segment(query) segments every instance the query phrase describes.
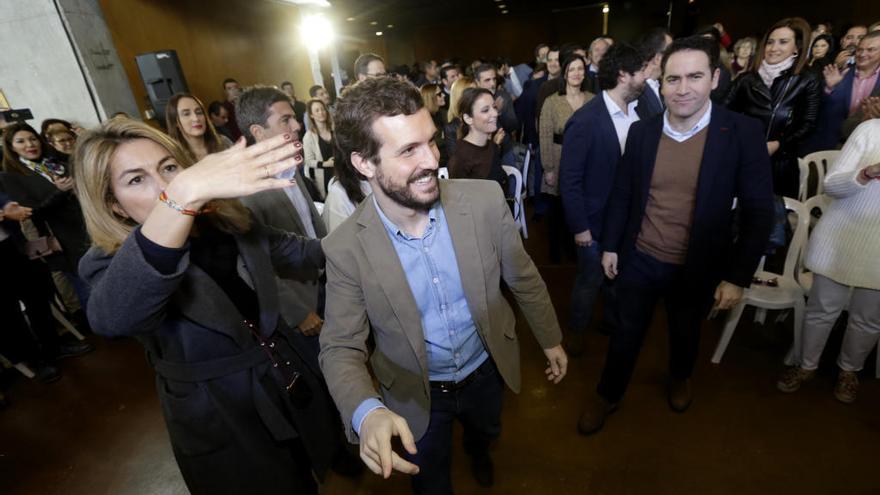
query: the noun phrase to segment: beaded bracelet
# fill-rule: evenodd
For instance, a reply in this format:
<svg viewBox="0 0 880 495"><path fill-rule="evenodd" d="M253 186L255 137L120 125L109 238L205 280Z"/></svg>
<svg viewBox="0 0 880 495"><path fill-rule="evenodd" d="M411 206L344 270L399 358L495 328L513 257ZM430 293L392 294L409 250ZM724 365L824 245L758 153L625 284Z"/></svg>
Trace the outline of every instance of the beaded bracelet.
<svg viewBox="0 0 880 495"><path fill-rule="evenodd" d="M162 191L160 194L158 199L169 207L182 214L190 216L197 216L206 211L207 210L193 210L185 208L168 197L165 191Z"/></svg>

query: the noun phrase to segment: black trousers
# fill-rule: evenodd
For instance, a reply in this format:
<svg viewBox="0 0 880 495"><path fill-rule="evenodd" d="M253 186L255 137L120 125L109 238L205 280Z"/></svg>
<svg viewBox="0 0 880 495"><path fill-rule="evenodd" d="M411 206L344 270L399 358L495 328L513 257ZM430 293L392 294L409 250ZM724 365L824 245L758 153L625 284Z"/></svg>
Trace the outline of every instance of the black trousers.
<svg viewBox="0 0 880 495"><path fill-rule="evenodd" d="M476 376L470 383L457 390L445 391L432 387L430 419L427 431L416 443L417 453L414 457L404 451L405 458L420 467L419 474L412 477L413 493L420 495L449 495L453 493L451 478L451 455L453 422L457 419L462 423L465 451L472 456L488 455L489 444L501 434L501 413L504 388L502 379L490 357L486 362L473 372Z"/></svg>
<svg viewBox="0 0 880 495"><path fill-rule="evenodd" d="M0 242L0 272L2 276L0 283L0 352L12 362L49 360L57 353L59 340L51 314L50 300L54 293L53 283L46 265L40 261L31 261L17 250L12 239ZM30 329L24 318L20 306L20 301L25 304L27 317L30 322Z"/></svg>
<svg viewBox="0 0 880 495"><path fill-rule="evenodd" d="M598 394L611 403L616 403L623 397L632 375L643 342L657 304L662 297L665 303L668 321L669 343L669 372L673 379L686 379L692 375L699 348L700 324L707 314L714 297L714 287L710 281L697 283L689 282L684 279L682 266L662 262L637 250L620 269L617 285L619 328L611 335L603 373L597 388Z"/></svg>

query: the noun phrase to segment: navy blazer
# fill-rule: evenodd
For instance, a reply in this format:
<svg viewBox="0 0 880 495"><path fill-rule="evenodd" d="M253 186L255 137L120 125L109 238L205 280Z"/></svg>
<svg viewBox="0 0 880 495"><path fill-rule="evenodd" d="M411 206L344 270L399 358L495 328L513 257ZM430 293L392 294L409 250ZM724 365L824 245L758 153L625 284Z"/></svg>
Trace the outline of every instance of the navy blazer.
<svg viewBox="0 0 880 495"><path fill-rule="evenodd" d="M855 69L851 68L830 94L826 94L823 84L822 99L816 131L803 150L804 154L811 152L834 149L839 147L842 134L842 127L849 114L849 108L852 97L852 92L855 75ZM880 89L880 78L878 78L873 89L872 93Z"/></svg>
<svg viewBox="0 0 880 495"><path fill-rule="evenodd" d="M730 111L714 104L697 185L696 200L685 266L685 277L701 284L724 280L742 287L749 287L759 260L767 245L774 218L774 210L770 159L767 153L762 126L759 121ZM645 212L659 143L663 127L663 116L659 115L633 124L629 133L625 153L618 166L614 185L606 210L603 251L620 253L619 266L623 266L634 249ZM738 237L734 240L732 227L734 216L733 199L738 197Z"/></svg>
<svg viewBox="0 0 880 495"><path fill-rule="evenodd" d="M605 205L613 185L616 166L621 156L619 140L601 91L596 96L574 113L565 126L558 182L569 230L575 234L590 229L592 239L601 240L604 212ZM635 109L640 118L646 118L640 103Z"/></svg>
<svg viewBox="0 0 880 495"><path fill-rule="evenodd" d="M644 89L638 99L638 105L637 109L640 110L639 114L641 118L649 118L655 115L663 113L664 109L663 103L658 95L654 93L653 89L646 83Z"/></svg>

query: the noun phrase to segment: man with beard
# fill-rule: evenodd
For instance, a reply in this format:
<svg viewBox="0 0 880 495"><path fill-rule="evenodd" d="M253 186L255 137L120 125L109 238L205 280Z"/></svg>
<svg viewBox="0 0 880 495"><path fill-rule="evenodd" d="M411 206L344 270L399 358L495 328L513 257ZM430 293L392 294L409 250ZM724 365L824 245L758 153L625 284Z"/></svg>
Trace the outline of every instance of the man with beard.
<svg viewBox="0 0 880 495"><path fill-rule="evenodd" d="M414 493L452 493L450 466L453 421L457 419L463 424L465 449L470 456L473 475L483 487L493 484L493 468L487 447L499 435L503 382L516 392L520 387L518 340L514 331L515 317L500 289L502 278L514 296L548 360L547 379L557 384L566 374L567 358L560 345L561 334L544 281L526 252L500 189L493 182L476 180L437 181L438 151L433 140L436 129L418 91L408 83L381 78L365 80L348 89L338 103L336 117L336 141L345 165L368 181L374 193L322 243L327 257L327 310L321 341L320 362L331 393L343 417L350 441L360 443L361 460L375 473L388 478L393 470L411 474ZM392 451L392 437L399 437L405 452ZM368 358L380 389L375 388L366 364Z"/></svg>
<svg viewBox="0 0 880 495"><path fill-rule="evenodd" d="M598 72L597 80L601 93L575 112L566 124L561 157L558 181L566 220L575 242L578 256L577 273L572 293L572 303L566 343L571 356L578 356L583 352L584 330L590 325L594 306L600 291L604 287L604 304L602 332L608 334L616 327L616 308L612 286L605 283L601 263L602 241L602 221L607 200L612 189L615 170L624 149L630 125L639 120L641 107L638 100L646 85L646 55L634 47L625 43L618 43L609 49Z"/></svg>

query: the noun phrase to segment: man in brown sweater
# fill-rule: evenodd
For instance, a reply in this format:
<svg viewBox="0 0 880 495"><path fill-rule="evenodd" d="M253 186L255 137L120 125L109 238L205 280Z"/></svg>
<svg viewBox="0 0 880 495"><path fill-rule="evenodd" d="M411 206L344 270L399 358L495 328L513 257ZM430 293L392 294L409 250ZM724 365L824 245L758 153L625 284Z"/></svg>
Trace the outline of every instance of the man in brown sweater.
<svg viewBox="0 0 880 495"><path fill-rule="evenodd" d="M748 286L768 238L773 219L772 187L769 161L760 122L712 105L709 94L718 84L718 46L698 37L675 40L663 57L662 94L668 107L664 113L632 125L605 213L602 265L607 277L616 279L620 323L610 340L603 373L595 395L590 398L577 427L586 436L601 429L607 414L615 410L627 387L658 301L664 299L668 321L670 352L668 402L673 411L683 412L691 405L691 377L698 352L700 327L710 308L729 309L741 299L744 288ZM738 238L732 239L733 199L738 198L739 220Z"/></svg>

